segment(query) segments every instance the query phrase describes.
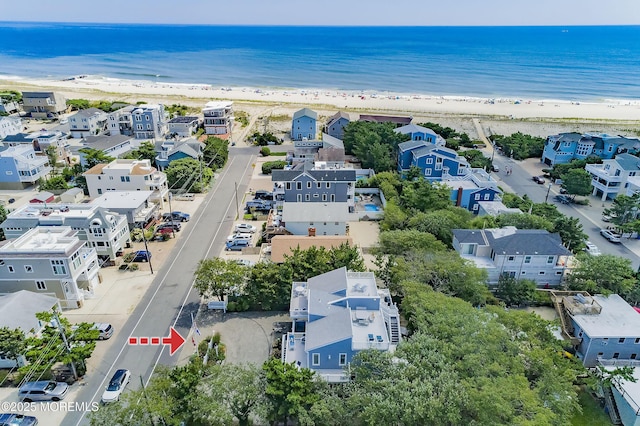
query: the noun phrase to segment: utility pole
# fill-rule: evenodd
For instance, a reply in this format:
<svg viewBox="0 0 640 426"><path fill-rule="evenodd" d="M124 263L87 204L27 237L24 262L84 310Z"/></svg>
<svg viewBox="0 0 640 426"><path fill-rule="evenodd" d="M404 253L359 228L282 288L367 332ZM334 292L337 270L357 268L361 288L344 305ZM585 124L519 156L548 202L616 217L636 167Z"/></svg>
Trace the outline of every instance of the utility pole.
<svg viewBox="0 0 640 426"><path fill-rule="evenodd" d="M175 237L175 230L173 224L174 226L174 221L173 212L171 204L172 196L172 194L169 190L168 194L168 198L171 222L172 227L171 225L172 235L174 239Z"/></svg>
<svg viewBox="0 0 640 426"><path fill-rule="evenodd" d="M66 349L67 353L71 354L71 349L67 339L66 334L62 325L59 318L58 314L55 310L53 316L54 317ZM79 379L75 365L75 362L72 360L70 364L74 378L76 381Z"/></svg>
<svg viewBox="0 0 640 426"><path fill-rule="evenodd" d="M202 179L203 179L202 172L202 166L203 154L201 154L199 158L200 159L199 164L199 173L200 187L200 191L203 192L204 192L203 184Z"/></svg>
<svg viewBox="0 0 640 426"><path fill-rule="evenodd" d="M545 204L547 203L551 187L552 187L552 183L549 183L548 186L548 188L545 199Z"/></svg>
<svg viewBox="0 0 640 426"><path fill-rule="evenodd" d="M140 378L141 385L143 396L145 400L147 408L147 412L149 415L152 426L156 426L156 425L153 419L153 415L150 411L148 397L147 399L146 389L142 376L139 376Z"/></svg>
<svg viewBox="0 0 640 426"><path fill-rule="evenodd" d="M236 218L238 221L239 217L239 212L238 195L238 185L236 181L235 183L235 192L236 210Z"/></svg>
<svg viewBox="0 0 640 426"><path fill-rule="evenodd" d="M146 237L144 233L145 231L144 226L141 226L142 235L145 248L145 256L147 259L150 269L151 274L154 274L152 266L150 253L148 249L147 241Z"/></svg>

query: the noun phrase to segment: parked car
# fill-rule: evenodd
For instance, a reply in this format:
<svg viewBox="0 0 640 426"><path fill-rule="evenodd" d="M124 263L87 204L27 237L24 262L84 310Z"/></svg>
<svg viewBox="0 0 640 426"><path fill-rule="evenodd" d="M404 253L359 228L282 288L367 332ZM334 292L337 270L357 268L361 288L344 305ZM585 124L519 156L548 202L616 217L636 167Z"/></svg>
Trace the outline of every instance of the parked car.
<svg viewBox="0 0 640 426"><path fill-rule="evenodd" d="M230 251L242 251L242 249L246 248L251 247L251 242L248 240L244 240L240 239L242 240L234 240L226 243L225 248L225 250Z"/></svg>
<svg viewBox="0 0 640 426"><path fill-rule="evenodd" d="M261 190L259 190L255 192L254 197L255 200L263 200L272 201L273 199L273 193L269 191Z"/></svg>
<svg viewBox="0 0 640 426"><path fill-rule="evenodd" d="M152 256L151 252L146 250L140 250L130 254L130 256L129 256L125 256L125 261L132 262L148 262ZM129 261L128 259L130 257Z"/></svg>
<svg viewBox="0 0 640 426"><path fill-rule="evenodd" d="M195 196L196 195L187 193L188 194L184 194L176 195L175 198L176 200L189 201L193 201L195 198Z"/></svg>
<svg viewBox="0 0 640 426"><path fill-rule="evenodd" d="M254 265L255 263L249 260L245 259L235 259L234 262L242 266L246 266L249 267Z"/></svg>
<svg viewBox="0 0 640 426"><path fill-rule="evenodd" d="M112 325L108 323L94 323L91 329L94 330L98 330L99 332L98 337L97 335L97 340L106 340L110 338L113 334L114 329ZM71 327L72 331L78 330L77 324Z"/></svg>
<svg viewBox="0 0 640 426"><path fill-rule="evenodd" d="M164 227L160 225L161 226L156 227L155 232L154 230L155 235L170 235L174 232L172 228L170 227Z"/></svg>
<svg viewBox="0 0 640 426"><path fill-rule="evenodd" d="M538 184L544 184L545 182L545 181L544 177L540 176L534 176L533 175L532 180Z"/></svg>
<svg viewBox="0 0 640 426"><path fill-rule="evenodd" d="M33 416L28 416L20 414L8 413L0 413L0 426L37 426L38 422L37 418Z"/></svg>
<svg viewBox="0 0 640 426"><path fill-rule="evenodd" d="M272 203L269 201L257 199L256 200L252 200L247 202L246 205L246 209L249 210L253 209L260 210L270 210L272 207Z"/></svg>
<svg viewBox="0 0 640 426"><path fill-rule="evenodd" d="M499 166L495 165L492 165L491 168L493 172L499 172L500 170Z"/></svg>
<svg viewBox="0 0 640 426"><path fill-rule="evenodd" d="M255 226L249 224L243 223L242 223L235 226L235 232L238 233L238 232L243 233L255 233L257 229L256 228Z"/></svg>
<svg viewBox="0 0 640 426"><path fill-rule="evenodd" d="M118 369L114 374L110 380L108 385L106 389L103 393L101 400L104 403L118 401L127 384L129 383L131 375L130 371L125 369Z"/></svg>
<svg viewBox="0 0 640 426"><path fill-rule="evenodd" d="M608 240L613 243L621 243L621 236L608 229L600 229L600 234Z"/></svg>
<svg viewBox="0 0 640 426"><path fill-rule="evenodd" d="M603 214L602 217L602 221L605 222L611 222L612 219L616 217L617 216Z"/></svg>
<svg viewBox="0 0 640 426"><path fill-rule="evenodd" d="M555 200L563 204L567 204L571 203L571 198L565 195L557 195L553 198L555 198Z"/></svg>
<svg viewBox="0 0 640 426"><path fill-rule="evenodd" d="M44 380L45 381L40 381L28 382L19 388L19 397L23 402L42 401L59 401L63 399L68 392L69 387L67 383Z"/></svg>
<svg viewBox="0 0 640 426"><path fill-rule="evenodd" d="M174 211L169 213L164 213L162 216L163 220L167 221L171 221L172 220L178 222L187 222L191 219L189 214L178 211Z"/></svg>
<svg viewBox="0 0 640 426"><path fill-rule="evenodd" d="M236 240L246 240L251 241L253 236L252 234L248 233L234 233L236 234L229 235L226 241L229 242Z"/></svg>
<svg viewBox="0 0 640 426"><path fill-rule="evenodd" d="M158 225L156 229L160 228L160 229L164 228L168 228L172 229L178 233L181 229L181 223L177 221L168 221Z"/></svg>
<svg viewBox="0 0 640 426"><path fill-rule="evenodd" d="M594 256L598 256L602 254L599 249L596 245L588 241L584 244L586 244L586 246L584 250L589 254Z"/></svg>

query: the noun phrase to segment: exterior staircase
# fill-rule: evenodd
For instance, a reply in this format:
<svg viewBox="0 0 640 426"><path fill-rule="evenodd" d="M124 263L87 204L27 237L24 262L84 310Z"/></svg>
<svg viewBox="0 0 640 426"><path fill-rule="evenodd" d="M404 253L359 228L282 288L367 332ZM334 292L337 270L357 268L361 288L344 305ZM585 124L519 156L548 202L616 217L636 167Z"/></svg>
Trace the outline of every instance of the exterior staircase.
<svg viewBox="0 0 640 426"><path fill-rule="evenodd" d="M622 424L615 400L613 394L610 384L609 386L603 386L603 391L605 402L606 407L611 420L614 425L618 425Z"/></svg>
<svg viewBox="0 0 640 426"><path fill-rule="evenodd" d="M390 316L388 325L390 333L390 342L393 344L398 344L400 341L400 327L399 320L398 316Z"/></svg>

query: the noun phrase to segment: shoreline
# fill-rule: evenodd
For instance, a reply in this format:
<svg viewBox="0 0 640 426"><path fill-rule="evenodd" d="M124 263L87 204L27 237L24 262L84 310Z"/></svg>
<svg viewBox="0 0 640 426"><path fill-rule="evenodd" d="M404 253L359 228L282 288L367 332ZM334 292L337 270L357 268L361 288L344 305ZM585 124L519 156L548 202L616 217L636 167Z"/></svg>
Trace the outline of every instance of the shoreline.
<svg viewBox="0 0 640 426"><path fill-rule="evenodd" d="M209 100L227 100L252 103L279 105L286 104L332 108L339 110L418 114L440 114L460 116L465 115L481 117L504 117L508 119L567 119L603 120L608 121L630 121L640 124L640 100L611 99L600 102L582 102L548 99L504 98L486 98L467 96L446 96L382 92L373 90L349 91L316 88L298 89L246 87L214 87L208 84L174 83L122 79L98 76L80 76L63 80L26 78L15 76L0 77L0 88L7 90L39 90L48 89L76 95L91 95L93 99L126 100L126 96L144 95L156 98L178 98L177 102L200 101L202 106Z"/></svg>

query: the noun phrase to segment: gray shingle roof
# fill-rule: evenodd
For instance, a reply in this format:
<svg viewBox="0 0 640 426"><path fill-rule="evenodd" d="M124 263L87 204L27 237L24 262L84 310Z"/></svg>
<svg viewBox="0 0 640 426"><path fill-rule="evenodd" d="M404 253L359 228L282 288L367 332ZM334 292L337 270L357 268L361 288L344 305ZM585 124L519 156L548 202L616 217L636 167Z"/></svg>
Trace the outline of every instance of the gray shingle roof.
<svg viewBox="0 0 640 426"><path fill-rule="evenodd" d="M84 137L84 141L83 145L86 147L98 150L104 150L109 149L122 144L134 138L131 136L123 135L119 135L107 136L101 135L99 136L88 136Z"/></svg>
<svg viewBox="0 0 640 426"><path fill-rule="evenodd" d="M100 115L104 114L104 115L106 119L106 113L103 111L97 108L92 107L87 109L77 111L76 113L71 116L74 117L76 116L81 117L91 117L95 115Z"/></svg>
<svg viewBox="0 0 640 426"><path fill-rule="evenodd" d="M519 230L512 227L499 229L469 230L457 229L453 231L455 238L461 243L467 243L485 245L483 235L491 248L498 253L512 254L535 253L543 255L571 255L571 252L563 246L559 234L555 233L552 234L545 230Z"/></svg>
<svg viewBox="0 0 640 426"><path fill-rule="evenodd" d="M432 130L428 128L414 124L410 124L394 129L394 132L404 134L410 134L414 133L419 132L436 136L438 135Z"/></svg>
<svg viewBox="0 0 640 426"><path fill-rule="evenodd" d="M16 292L0 297L0 327L7 327L11 329L20 329L26 333L33 329L39 329L39 321L35 315L36 313L50 311L52 307L58 303L57 298L25 290Z"/></svg>
<svg viewBox="0 0 640 426"><path fill-rule="evenodd" d="M640 159L637 157L630 154L625 153L623 154L619 154L615 157L615 161L619 164L622 169L626 171L635 171L639 169Z"/></svg>
<svg viewBox="0 0 640 426"><path fill-rule="evenodd" d="M340 120L342 118L347 119L345 120L351 121L351 118L349 114L345 112L341 111L339 111L328 119L327 124L327 126L329 126L336 121Z"/></svg>
<svg viewBox="0 0 640 426"><path fill-rule="evenodd" d="M198 120L198 117L194 116L177 116L170 120L169 123L190 123Z"/></svg>
<svg viewBox="0 0 640 426"><path fill-rule="evenodd" d="M408 142L399 143L398 145L398 149L402 152L409 150L411 150L425 146L427 146L428 142L424 141L406 141Z"/></svg>
<svg viewBox="0 0 640 426"><path fill-rule="evenodd" d="M334 170L310 170L306 171L302 170L272 170L272 182L283 182L292 181L304 173L310 176L317 181L344 181L348 182L356 180L356 173L354 169L338 169Z"/></svg>
<svg viewBox="0 0 640 426"><path fill-rule="evenodd" d="M306 116L316 120L318 116L316 112L308 108L303 108L303 109L296 111L293 115L293 119L301 118L302 117Z"/></svg>

